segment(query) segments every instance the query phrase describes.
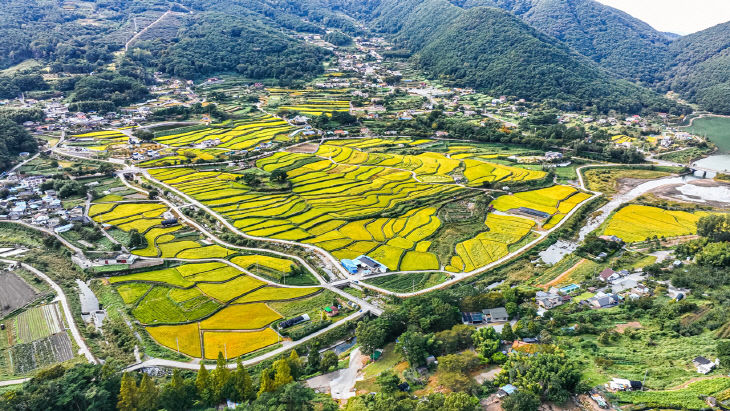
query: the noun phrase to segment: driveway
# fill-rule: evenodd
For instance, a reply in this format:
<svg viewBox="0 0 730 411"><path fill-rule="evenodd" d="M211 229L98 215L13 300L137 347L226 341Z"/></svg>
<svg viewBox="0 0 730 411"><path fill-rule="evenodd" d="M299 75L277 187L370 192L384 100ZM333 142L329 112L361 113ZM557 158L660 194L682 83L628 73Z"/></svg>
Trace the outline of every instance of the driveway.
<svg viewBox="0 0 730 411"><path fill-rule="evenodd" d="M354 388L359 373L363 366L363 357L358 347L351 352L348 368L339 370L310 379L306 381L307 386L321 392L329 392L334 399L348 399L356 395Z"/></svg>

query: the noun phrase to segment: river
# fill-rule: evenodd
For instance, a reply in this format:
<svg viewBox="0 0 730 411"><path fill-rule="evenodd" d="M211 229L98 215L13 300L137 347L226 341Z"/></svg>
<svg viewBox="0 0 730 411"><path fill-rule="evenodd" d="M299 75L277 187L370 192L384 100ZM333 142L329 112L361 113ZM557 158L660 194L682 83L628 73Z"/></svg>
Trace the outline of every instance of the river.
<svg viewBox="0 0 730 411"><path fill-rule="evenodd" d="M718 149L716 153L693 163L698 167L720 171L730 171L730 118L717 116L706 116L692 120L691 126L687 127L688 131L696 135L705 136L709 139L716 145Z"/></svg>
<svg viewBox="0 0 730 411"><path fill-rule="evenodd" d="M554 264L558 262L567 255L575 251L585 238L590 233L602 225L611 214L623 204L633 200L638 197L648 192L664 186L671 185L684 184L697 179L697 177L691 176L683 176L679 177L668 177L645 182L637 186L625 193L614 195L612 199L594 213L595 217L590 218L586 224L580 230L576 241L572 241L560 240L543 251L539 253L541 260L548 264Z"/></svg>

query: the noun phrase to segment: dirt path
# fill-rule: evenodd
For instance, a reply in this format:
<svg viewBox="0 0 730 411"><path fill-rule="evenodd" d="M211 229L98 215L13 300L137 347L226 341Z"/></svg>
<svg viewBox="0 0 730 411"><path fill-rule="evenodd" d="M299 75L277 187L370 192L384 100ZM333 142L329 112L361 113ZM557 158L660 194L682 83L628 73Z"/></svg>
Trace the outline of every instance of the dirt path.
<svg viewBox="0 0 730 411"><path fill-rule="evenodd" d="M131 43L132 43L148 30L148 29L162 21L167 16L173 12L170 10L168 10L163 14L156 20L134 35L125 45L125 52L129 47Z"/></svg>
<svg viewBox="0 0 730 411"><path fill-rule="evenodd" d="M546 284L537 286L542 288L547 289L556 284L557 284L572 273L573 272L582 264L587 260L583 258L573 266L561 274L557 277Z"/></svg>

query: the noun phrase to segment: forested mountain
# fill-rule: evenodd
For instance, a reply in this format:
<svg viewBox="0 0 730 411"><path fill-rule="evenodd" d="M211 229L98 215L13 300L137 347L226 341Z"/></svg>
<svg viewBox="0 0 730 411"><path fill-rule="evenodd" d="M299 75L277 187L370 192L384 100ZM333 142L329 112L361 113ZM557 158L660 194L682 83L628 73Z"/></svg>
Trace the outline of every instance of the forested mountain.
<svg viewBox="0 0 730 411"><path fill-rule="evenodd" d="M4 0L0 12L0 70L32 57L49 63L53 72L88 73L101 70L115 61L115 52L128 48L129 55L133 60L185 78L196 78L220 72L236 72L252 78L277 78L285 82L298 78L304 79L321 71L321 60L327 54L325 50L306 45L303 41L294 38L289 31L324 33L320 27L305 20L299 15L301 8L294 2L269 2L254 0L235 2L226 0L212 1L192 0L184 2L185 6L158 0L103 0L61 6L61 2L42 2L38 0ZM320 13L320 18L325 18L332 13ZM141 30L156 21L148 31Z"/></svg>
<svg viewBox="0 0 730 411"><path fill-rule="evenodd" d="M475 5L490 5L508 10L533 27L564 42L580 53L592 59L606 69L624 78L640 81L647 84L654 83L665 67L669 40L664 34L657 31L645 23L621 11L592 0L468 0L463 4L467 7Z"/></svg>
<svg viewBox="0 0 730 411"><path fill-rule="evenodd" d="M625 112L636 112L648 107L660 110L670 110L673 105L650 91L625 81L618 80L591 61L575 52L553 37L544 34L529 26L506 11L491 7L462 8L443 0L383 0L371 9L374 27L391 35L398 46L405 47L416 53L415 60L422 69L431 75L459 85L474 87L498 94L514 95L530 99L554 99L580 106L592 106L602 112L615 109Z"/></svg>
<svg viewBox="0 0 730 411"><path fill-rule="evenodd" d="M670 47L672 61L665 84L667 88L679 92L691 101L701 104L703 108L717 113L730 114L730 22L728 22L681 38L673 42Z"/></svg>

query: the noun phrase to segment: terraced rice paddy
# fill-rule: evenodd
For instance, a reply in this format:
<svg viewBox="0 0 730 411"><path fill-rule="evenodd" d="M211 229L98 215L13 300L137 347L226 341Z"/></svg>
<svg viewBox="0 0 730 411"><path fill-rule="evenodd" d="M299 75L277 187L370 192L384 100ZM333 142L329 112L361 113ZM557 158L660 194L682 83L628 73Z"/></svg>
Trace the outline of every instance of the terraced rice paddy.
<svg viewBox="0 0 730 411"><path fill-rule="evenodd" d="M253 119L235 122L229 125L221 126L216 126L177 133L173 132L156 138L156 142L174 147L193 146L209 141L219 140L215 145L216 149L239 150L250 150L263 143L267 143L279 138L288 139L288 134L294 129L285 121L272 116L265 115ZM146 165L152 166L156 164L154 162Z"/></svg>
<svg viewBox="0 0 730 411"><path fill-rule="evenodd" d="M305 100L302 104L290 105L282 105L277 108L280 110L285 110L294 111L306 116L319 116L323 114L329 114L332 112L349 112L350 100L342 100L320 99L311 98Z"/></svg>
<svg viewBox="0 0 730 411"><path fill-rule="evenodd" d="M589 194L581 192L571 186L558 185L542 189L501 196L494 200L491 204L495 209L505 212L510 211L534 217L529 210L534 210L545 214L549 217L544 222L543 228L547 229L551 228L580 203L590 198Z"/></svg>
<svg viewBox="0 0 730 411"><path fill-rule="evenodd" d="M614 235L622 239L626 242L633 242L642 241L655 237L672 237L697 234L696 222L702 217L709 214L705 212L698 212L692 213L681 211L672 211L654 207L635 205L628 205L615 213L611 218L604 232L605 235Z"/></svg>
<svg viewBox="0 0 730 411"><path fill-rule="evenodd" d="M486 219L485 224L488 230L479 234L473 238L456 245L456 256L451 259L450 265L446 267L447 271L457 272L462 271L471 271L495 261L509 254L509 246L519 242L530 233L535 224L532 220L520 217L489 214Z"/></svg>
<svg viewBox="0 0 730 411"><path fill-rule="evenodd" d="M371 139L350 139L322 145L314 155L280 152L257 161L256 165L265 172L285 169L292 184L292 191L283 193L260 192L237 181L235 174L179 168L150 170L151 176L190 195L232 221L234 225L252 236L290 240L317 245L339 259L357 257L366 253L392 270L440 269L451 262L440 262L436 255L428 251L429 240L442 225L437 216L437 207L422 207L418 203L439 204L466 193L465 189L454 184L453 172L460 169L470 176L470 185L480 185L485 181L511 181L544 177L544 173L472 160L454 160L438 153L425 153L418 155L398 155L362 151L388 145L391 140ZM430 141L393 140L402 145L419 145ZM556 206L558 201L548 200ZM569 209L563 204L561 211Z"/></svg>
<svg viewBox="0 0 730 411"><path fill-rule="evenodd" d="M243 273L236 268L220 262L209 262L183 265L165 269L112 277L110 280L131 310L132 315L145 326L151 337L161 345L193 357L202 357L201 338L205 347L205 358L216 358L219 344L228 346L229 355L239 356L277 342L280 338L276 332L267 326L282 316L268 306L269 302L316 298L322 289L318 287L291 288L272 286ZM269 267L290 267L290 261L266 257ZM256 260L256 256L238 256L244 259L249 263Z"/></svg>
<svg viewBox="0 0 730 411"><path fill-rule="evenodd" d="M80 146L92 151L100 152L108 150L113 145L128 144L129 137L123 133L117 130L101 130L103 131L98 131L70 136L66 141L66 143L72 146Z"/></svg>
<svg viewBox="0 0 730 411"><path fill-rule="evenodd" d="M198 241L199 235L189 230L184 226L179 224L169 227L162 227L163 215L170 210L160 203L149 202L145 203L113 203L106 203L94 204L90 207L89 214L95 221L112 225L126 232L136 229L143 235L147 243L146 247L133 250L134 254L145 257L177 258L184 259L223 258L236 253L216 244L210 245Z"/></svg>

